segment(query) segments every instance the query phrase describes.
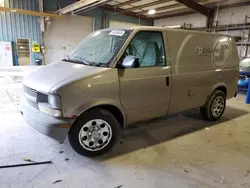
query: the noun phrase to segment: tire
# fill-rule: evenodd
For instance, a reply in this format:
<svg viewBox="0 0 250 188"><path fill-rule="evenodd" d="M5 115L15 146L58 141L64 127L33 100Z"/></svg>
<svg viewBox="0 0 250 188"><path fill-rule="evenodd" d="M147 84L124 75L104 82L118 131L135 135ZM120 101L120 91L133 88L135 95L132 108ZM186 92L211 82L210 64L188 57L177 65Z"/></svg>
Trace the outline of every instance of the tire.
<svg viewBox="0 0 250 188"><path fill-rule="evenodd" d="M200 112L203 117L207 120L214 121L219 120L223 114L225 110L226 104L226 97L225 93L219 90L215 90L211 95L208 100L204 106L200 108Z"/></svg>
<svg viewBox="0 0 250 188"><path fill-rule="evenodd" d="M85 156L92 157L96 156L101 155L108 152L115 144L119 138L120 131L120 127L118 122L111 112L100 108L96 108L83 113L76 121L76 122L70 130L68 134L69 141L73 149L79 154Z"/></svg>

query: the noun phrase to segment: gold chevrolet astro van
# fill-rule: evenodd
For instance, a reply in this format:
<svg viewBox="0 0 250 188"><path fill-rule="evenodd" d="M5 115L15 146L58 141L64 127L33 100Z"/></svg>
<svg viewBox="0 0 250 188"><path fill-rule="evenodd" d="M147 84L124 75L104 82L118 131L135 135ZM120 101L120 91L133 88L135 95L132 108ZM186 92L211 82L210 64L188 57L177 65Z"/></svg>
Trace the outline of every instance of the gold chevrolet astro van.
<svg viewBox="0 0 250 188"><path fill-rule="evenodd" d="M120 130L130 124L188 110L194 108L200 108L201 113L206 119L214 121L219 119L225 111L226 100L236 96L239 66L239 61L235 41L230 37L226 35L185 30L169 29L162 27L135 27L128 29L104 29L93 32L79 44L74 51L63 60L49 64L30 74L23 82L24 95L21 106L21 112L27 123L39 131L61 142L68 136L70 143L76 152L82 155L93 156L103 154L112 148L119 138Z"/></svg>

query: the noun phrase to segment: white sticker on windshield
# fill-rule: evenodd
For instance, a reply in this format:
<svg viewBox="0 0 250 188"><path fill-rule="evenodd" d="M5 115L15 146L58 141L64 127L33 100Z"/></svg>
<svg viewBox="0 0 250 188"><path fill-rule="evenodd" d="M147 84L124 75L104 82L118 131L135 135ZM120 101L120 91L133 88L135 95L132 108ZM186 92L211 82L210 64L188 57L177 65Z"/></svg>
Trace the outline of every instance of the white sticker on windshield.
<svg viewBox="0 0 250 188"><path fill-rule="evenodd" d="M122 36L123 36L123 35L125 32L126 31L118 30L112 30L109 34L109 35Z"/></svg>

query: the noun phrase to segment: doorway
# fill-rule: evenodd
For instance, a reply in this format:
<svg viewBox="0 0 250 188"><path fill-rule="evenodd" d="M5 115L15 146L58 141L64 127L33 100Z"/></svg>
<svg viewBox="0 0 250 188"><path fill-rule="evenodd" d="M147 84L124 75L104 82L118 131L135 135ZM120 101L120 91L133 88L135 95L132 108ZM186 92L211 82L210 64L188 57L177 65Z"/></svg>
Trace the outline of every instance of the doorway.
<svg viewBox="0 0 250 188"><path fill-rule="evenodd" d="M17 39L17 48L18 60L18 64L21 65L30 65L30 45L29 45L30 43L29 39Z"/></svg>

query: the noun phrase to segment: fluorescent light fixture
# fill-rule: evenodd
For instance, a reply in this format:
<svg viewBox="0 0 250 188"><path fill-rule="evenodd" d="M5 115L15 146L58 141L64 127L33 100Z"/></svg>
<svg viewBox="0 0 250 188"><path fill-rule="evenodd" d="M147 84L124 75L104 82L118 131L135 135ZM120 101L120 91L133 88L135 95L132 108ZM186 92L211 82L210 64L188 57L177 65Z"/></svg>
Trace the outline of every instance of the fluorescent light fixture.
<svg viewBox="0 0 250 188"><path fill-rule="evenodd" d="M25 47L21 46L19 47L22 49Z"/></svg>
<svg viewBox="0 0 250 188"><path fill-rule="evenodd" d="M173 25L171 26L166 26L166 28L181 28L181 25Z"/></svg>
<svg viewBox="0 0 250 188"><path fill-rule="evenodd" d="M13 9L15 10L10 10L10 12L16 12L18 10Z"/></svg>
<svg viewBox="0 0 250 188"><path fill-rule="evenodd" d="M154 10L149 10L148 13L150 15L152 15L156 13L156 11Z"/></svg>

